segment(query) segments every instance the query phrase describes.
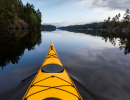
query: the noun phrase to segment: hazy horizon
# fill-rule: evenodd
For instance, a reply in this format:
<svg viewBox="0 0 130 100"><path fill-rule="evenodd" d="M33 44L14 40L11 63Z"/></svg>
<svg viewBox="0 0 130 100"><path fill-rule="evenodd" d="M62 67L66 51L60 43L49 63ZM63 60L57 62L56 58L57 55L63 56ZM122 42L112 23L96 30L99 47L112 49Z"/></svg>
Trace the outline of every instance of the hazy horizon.
<svg viewBox="0 0 130 100"><path fill-rule="evenodd" d="M126 9L129 9L130 5L130 1L128 0L121 0L123 1L117 0L116 1L110 0L64 0L43 0L22 0L22 1L25 5L28 1L31 5L32 3L35 7L35 9L40 9L40 10L42 14L42 24L51 24L57 26L57 27L70 25L79 24L84 24L94 22L102 22L109 17L113 18L116 14L121 13L121 17L122 17Z"/></svg>

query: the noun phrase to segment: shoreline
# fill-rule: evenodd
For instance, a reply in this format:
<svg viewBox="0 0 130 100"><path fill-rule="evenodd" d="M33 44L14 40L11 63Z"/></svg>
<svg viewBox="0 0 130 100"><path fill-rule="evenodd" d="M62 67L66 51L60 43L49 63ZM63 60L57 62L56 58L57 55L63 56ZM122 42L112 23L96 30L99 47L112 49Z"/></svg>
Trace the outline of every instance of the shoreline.
<svg viewBox="0 0 130 100"><path fill-rule="evenodd" d="M62 29L58 28L56 29L65 30L86 30L91 31L96 30L107 31L113 33L129 33L130 31L130 30L125 28L121 29L112 28L108 29Z"/></svg>

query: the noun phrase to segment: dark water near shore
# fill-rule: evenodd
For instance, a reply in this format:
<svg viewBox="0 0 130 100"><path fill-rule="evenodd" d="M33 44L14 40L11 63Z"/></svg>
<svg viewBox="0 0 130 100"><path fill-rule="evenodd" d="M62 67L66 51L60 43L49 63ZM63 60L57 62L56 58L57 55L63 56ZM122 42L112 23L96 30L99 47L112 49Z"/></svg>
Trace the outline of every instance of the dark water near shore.
<svg viewBox="0 0 130 100"><path fill-rule="evenodd" d="M124 36L121 37L116 35L100 32L102 31L88 31L84 30L76 31L67 31L58 30L54 31L42 31L20 32L11 32L13 33L5 32L0 32L0 100L5 95L14 89L15 89L20 85L22 80L36 72L43 61L48 51L51 42L53 41L56 50L59 56L61 61L65 67L67 71L77 85L78 89L85 100L130 100L130 46L130 42L129 35L124 37Z"/></svg>

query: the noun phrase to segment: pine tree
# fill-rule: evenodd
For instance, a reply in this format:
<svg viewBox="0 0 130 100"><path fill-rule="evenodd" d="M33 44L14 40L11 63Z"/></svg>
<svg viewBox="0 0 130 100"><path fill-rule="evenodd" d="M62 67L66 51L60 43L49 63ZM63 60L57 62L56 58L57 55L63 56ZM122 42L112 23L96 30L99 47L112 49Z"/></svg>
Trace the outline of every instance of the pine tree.
<svg viewBox="0 0 130 100"><path fill-rule="evenodd" d="M127 24L129 23L130 19L130 13L129 9L127 9L123 17L124 22Z"/></svg>
<svg viewBox="0 0 130 100"><path fill-rule="evenodd" d="M36 26L41 27L41 25L42 19L41 21L42 15L39 9L37 11L38 25Z"/></svg>
<svg viewBox="0 0 130 100"><path fill-rule="evenodd" d="M24 5L23 4L21 0L0 0L0 27L7 26L11 23L13 23L17 20L23 20L29 24L30 26L31 24L32 23L33 23L34 26L32 27L36 26L34 27L41 27L41 13L39 9L37 11L34 9L34 5L32 4L26 3L28 4ZM31 19L34 21L32 22L31 23Z"/></svg>

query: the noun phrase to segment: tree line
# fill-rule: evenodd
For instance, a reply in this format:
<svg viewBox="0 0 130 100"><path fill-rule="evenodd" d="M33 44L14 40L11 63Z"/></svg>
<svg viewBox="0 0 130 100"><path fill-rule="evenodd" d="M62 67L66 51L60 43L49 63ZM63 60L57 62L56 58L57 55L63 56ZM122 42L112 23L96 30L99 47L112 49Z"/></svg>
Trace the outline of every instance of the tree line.
<svg viewBox="0 0 130 100"><path fill-rule="evenodd" d="M124 27L128 27L130 30L130 13L129 9L127 9L124 14L123 17L123 19L120 19L121 15L120 13L116 15L116 16L112 18L108 17L108 19L105 19L103 25L103 29L107 29L115 27L120 27L118 26Z"/></svg>
<svg viewBox="0 0 130 100"><path fill-rule="evenodd" d="M45 29L56 29L56 26L52 25L44 25L46 24L40 26L42 27L40 28Z"/></svg>
<svg viewBox="0 0 130 100"><path fill-rule="evenodd" d="M67 30L74 29L102 29L103 22L93 22L95 23L91 23L82 25L74 25L62 27L59 27L59 29Z"/></svg>
<svg viewBox="0 0 130 100"><path fill-rule="evenodd" d="M20 20L24 20L24 22L28 24L30 27L31 28L40 28L41 26L41 21L42 21L41 19L42 15L39 9L37 10L33 9L35 8L33 4L27 3L25 4L27 5L23 5L22 1L20 0L0 0L0 28L7 27L9 27L7 26L11 23L14 24L18 22ZM17 24L17 28L19 28L19 24Z"/></svg>
<svg viewBox="0 0 130 100"><path fill-rule="evenodd" d="M120 13L116 15L116 16L112 18L108 17L108 19L105 19L104 22L97 22L81 25L73 25L61 27L58 28L61 29L65 30L76 29L107 29L116 27L120 27L129 28L130 30L130 10L128 9L127 9L124 14L123 17L123 19L120 19L121 15Z"/></svg>

